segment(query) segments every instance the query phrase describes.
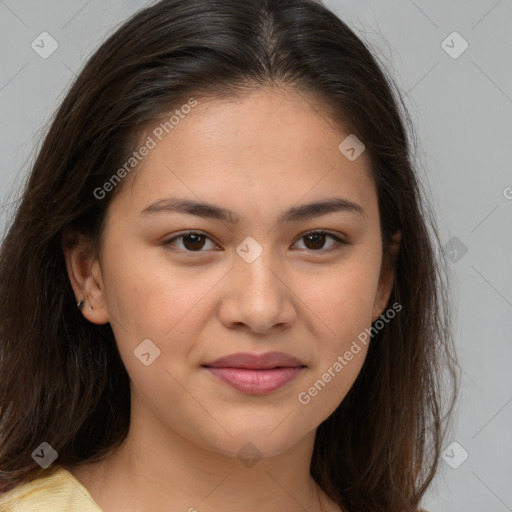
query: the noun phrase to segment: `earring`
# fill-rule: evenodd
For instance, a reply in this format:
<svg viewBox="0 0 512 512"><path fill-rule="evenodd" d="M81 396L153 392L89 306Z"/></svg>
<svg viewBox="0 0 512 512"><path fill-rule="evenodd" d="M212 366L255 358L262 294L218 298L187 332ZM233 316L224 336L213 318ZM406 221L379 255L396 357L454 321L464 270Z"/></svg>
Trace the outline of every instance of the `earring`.
<svg viewBox="0 0 512 512"><path fill-rule="evenodd" d="M85 300L81 300L77 303L77 307L80 309L84 309L83 308L85 304Z"/></svg>

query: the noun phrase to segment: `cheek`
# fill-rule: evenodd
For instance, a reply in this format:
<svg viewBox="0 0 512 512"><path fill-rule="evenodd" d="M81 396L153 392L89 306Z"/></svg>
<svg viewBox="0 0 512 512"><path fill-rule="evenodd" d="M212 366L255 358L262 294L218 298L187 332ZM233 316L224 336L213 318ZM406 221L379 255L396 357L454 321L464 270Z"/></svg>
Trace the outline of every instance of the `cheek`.
<svg viewBox="0 0 512 512"><path fill-rule="evenodd" d="M307 384L299 390L296 398L297 404L295 409L298 416L299 422L310 423L316 426L329 417L336 409L343 400L351 388L359 374L367 353L367 346L359 342L347 344L342 350L334 351L330 356L322 359L315 373ZM350 361L345 357L350 354Z"/></svg>
<svg viewBox="0 0 512 512"><path fill-rule="evenodd" d="M192 268L175 269L171 267L160 249L142 250L138 251L135 242L129 252L126 247L118 249L116 254L123 257L105 258L105 287L107 291L107 308L114 320L135 336L162 338L184 317L200 304L201 300L216 283L215 277L206 272L202 273Z"/></svg>
<svg viewBox="0 0 512 512"><path fill-rule="evenodd" d="M302 302L305 309L319 328L320 339L328 342L326 348L330 346L339 348L348 339L355 336L366 327L370 325L378 284L380 261L369 253L368 257L358 255L346 260L341 264L323 273L303 279L294 290Z"/></svg>
<svg viewBox="0 0 512 512"><path fill-rule="evenodd" d="M368 298L375 288L372 282L362 284L357 275L352 275L350 280L344 281L345 286L342 288L331 286L328 292L332 294L331 300L323 303L320 312L321 321L317 322L321 332L317 333L317 359L310 375L296 395L297 404L296 410L301 421L317 425L330 416L343 400L353 385L360 372L366 357L371 338L365 330L370 330L373 301Z"/></svg>
<svg viewBox="0 0 512 512"><path fill-rule="evenodd" d="M363 258L339 268L331 274L318 281L316 287L304 286L300 292L305 304L313 311L314 322L317 327L316 334L318 358L308 381L302 388L297 397L298 406L297 412L304 419L321 417L325 419L336 409L351 388L359 373L366 357L370 340L369 332L380 267L379 261L370 255L367 259Z"/></svg>
<svg viewBox="0 0 512 512"><path fill-rule="evenodd" d="M201 332L208 318L209 296L225 271L199 272L197 268L171 268L164 256L155 251L155 258L151 259L149 251L140 254L133 250L129 251L119 249L117 254L123 254L123 258L105 258L105 286L108 291L108 311L111 318L111 324L123 362L134 384L144 389L157 389L159 379L172 389L175 382L165 369L179 380L185 375L188 364L196 361L197 355L194 351ZM147 368L136 356L138 348L146 340L150 340L158 357Z"/></svg>

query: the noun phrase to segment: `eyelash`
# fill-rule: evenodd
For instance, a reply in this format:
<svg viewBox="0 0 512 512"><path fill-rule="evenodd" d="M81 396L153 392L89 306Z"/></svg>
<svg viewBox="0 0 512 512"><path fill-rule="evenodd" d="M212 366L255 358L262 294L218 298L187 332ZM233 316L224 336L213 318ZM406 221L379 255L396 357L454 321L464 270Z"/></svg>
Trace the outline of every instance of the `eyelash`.
<svg viewBox="0 0 512 512"><path fill-rule="evenodd" d="M300 240L312 235L326 235L334 239L336 243L327 249L301 249L316 253L324 253L339 249L344 245L350 245L352 244L332 233L322 230L314 230L305 233L298 239ZM172 243L180 239L183 239L192 235L196 235L210 240L212 239L203 233L195 231L187 231L176 236L163 243L164 246L172 246ZM185 249L179 249L178 252L193 253L198 253L207 252L203 250L193 251Z"/></svg>

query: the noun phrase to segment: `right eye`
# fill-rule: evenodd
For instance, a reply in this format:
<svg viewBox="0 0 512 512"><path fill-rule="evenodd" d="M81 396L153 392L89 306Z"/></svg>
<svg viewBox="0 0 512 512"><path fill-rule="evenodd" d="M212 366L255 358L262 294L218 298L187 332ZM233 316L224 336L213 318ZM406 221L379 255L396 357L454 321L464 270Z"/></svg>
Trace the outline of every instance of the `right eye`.
<svg viewBox="0 0 512 512"><path fill-rule="evenodd" d="M163 243L164 246L174 246L176 242L182 242L182 247L178 250L185 252L206 252L202 250L205 245L205 240L212 240L204 234L199 232L192 231L188 231L180 234L170 239ZM212 242L213 247L219 247Z"/></svg>

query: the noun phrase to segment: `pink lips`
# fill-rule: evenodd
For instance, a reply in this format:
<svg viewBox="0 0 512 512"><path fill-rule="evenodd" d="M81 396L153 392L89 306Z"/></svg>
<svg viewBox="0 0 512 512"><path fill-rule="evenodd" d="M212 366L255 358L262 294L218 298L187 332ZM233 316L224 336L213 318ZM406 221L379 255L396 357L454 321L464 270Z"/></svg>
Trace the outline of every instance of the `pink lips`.
<svg viewBox="0 0 512 512"><path fill-rule="evenodd" d="M216 377L232 387L247 394L265 394L270 393L282 387L298 375L305 366L296 358L280 352L269 352L262 354L236 353L203 365L208 370Z"/></svg>

